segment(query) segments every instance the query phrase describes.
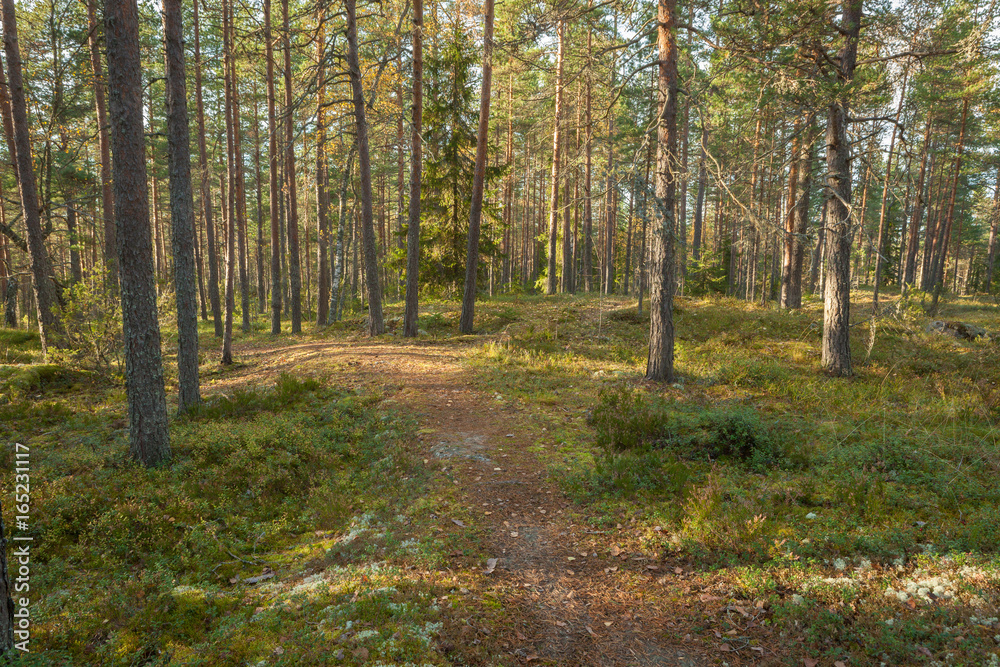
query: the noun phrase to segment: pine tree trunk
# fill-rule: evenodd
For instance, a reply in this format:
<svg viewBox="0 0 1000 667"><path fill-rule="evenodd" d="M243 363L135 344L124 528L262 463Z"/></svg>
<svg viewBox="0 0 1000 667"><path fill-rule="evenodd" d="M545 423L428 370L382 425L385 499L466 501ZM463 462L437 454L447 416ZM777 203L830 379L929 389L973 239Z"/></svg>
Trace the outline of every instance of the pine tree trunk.
<svg viewBox="0 0 1000 667"><path fill-rule="evenodd" d="M111 172L109 133L105 96L105 87L103 69L101 63L98 26L96 17L95 0L87 0L87 12L90 32L88 38L91 60L91 65L94 75L94 85L96 116L101 164L100 172L101 184L102 217L104 233L104 263L112 284L117 282L115 230Z"/></svg>
<svg viewBox="0 0 1000 667"><path fill-rule="evenodd" d="M271 28L271 0L264 0L264 29L266 72L266 85L268 124L268 147L269 211L270 243L271 299L271 335L280 335L282 310L281 251L281 226L280 222L281 196L278 183L279 159L276 114L276 99L274 73L273 38Z"/></svg>
<svg viewBox="0 0 1000 667"><path fill-rule="evenodd" d="M25 92L23 84L22 69L16 22L16 12L13 0L2 0L3 41L7 62L12 125L15 153L14 158L23 216L27 233L27 241L42 352L45 356L49 346L58 348L64 344L62 325L55 311L55 291L50 279L51 270L44 242L37 187L33 167Z"/></svg>
<svg viewBox="0 0 1000 667"><path fill-rule="evenodd" d="M960 133L957 146L957 154L955 158L953 178L951 186L947 212L938 242L936 244L932 269L932 282L930 286L932 288L938 285L943 285L947 252L951 239L958 185L960 176L965 144L965 138L969 104L969 98L965 97L963 108Z"/></svg>
<svg viewBox="0 0 1000 667"><path fill-rule="evenodd" d="M261 145L259 129L260 125L259 112L259 97L255 83L254 92L254 165L256 200L256 228L257 232L256 249L256 262L258 313L262 314L266 313L267 299L264 259L262 192L261 163Z"/></svg>
<svg viewBox="0 0 1000 667"><path fill-rule="evenodd" d="M477 140L477 145L469 225L465 285L462 311L459 324L460 333L469 334L473 332L474 310L477 289L478 251L483 202L484 187L488 142L492 71L492 58L494 14L494 0L485 0L484 13L484 50L482 70L481 101Z"/></svg>
<svg viewBox="0 0 1000 667"><path fill-rule="evenodd" d="M553 149L551 180L551 193L549 211L546 295L551 295L557 292L556 256L558 229L559 188L560 166L560 155L561 143L560 139L563 87L564 63L564 42L565 22L561 17L557 24L557 46L555 92L553 135Z"/></svg>
<svg viewBox="0 0 1000 667"><path fill-rule="evenodd" d="M130 449L133 457L148 467L170 460L165 394L153 267L148 194L145 163L141 69L138 32L138 12L135 0L105 0L105 32L107 45L113 175L117 229L126 368L126 389L130 427Z"/></svg>
<svg viewBox="0 0 1000 667"><path fill-rule="evenodd" d="M587 44L587 59L585 105L585 154L584 177L583 265L584 287L589 294L593 289L593 224L592 201L592 147L593 139L592 104L592 30L588 29Z"/></svg>
<svg viewBox="0 0 1000 667"><path fill-rule="evenodd" d="M992 294L992 287L993 275L995 264L997 245L997 238L998 226L1000 226L1000 167L998 167L993 201L990 216L991 223L989 239L987 249L987 255L984 291L988 294Z"/></svg>
<svg viewBox="0 0 1000 667"><path fill-rule="evenodd" d="M664 382L674 382L674 330L672 314L672 304L675 287L675 240L676 226L674 217L677 166L677 106L678 86L676 30L676 0L658 0L658 46L659 54L658 77L658 125L655 210L656 222L653 232L650 303L651 312L649 352L646 375L647 379Z"/></svg>
<svg viewBox="0 0 1000 667"><path fill-rule="evenodd" d="M330 284L329 268L327 262L327 248L329 220L329 179L326 149L325 68L324 62L326 47L325 16L324 10L320 7L317 19L318 24L316 53L317 61L317 81L316 172L315 176L317 209L317 262L318 280L317 303L317 326L321 327L327 324L329 316Z"/></svg>
<svg viewBox="0 0 1000 667"><path fill-rule="evenodd" d="M296 334L301 333L301 283L296 182L295 173L292 82L291 55L291 41L288 4L288 0L282 0L284 55L284 70L285 116L284 120L285 140L285 182L288 192L288 209L286 218L288 251L288 265L291 314L291 333Z"/></svg>
<svg viewBox="0 0 1000 667"><path fill-rule="evenodd" d="M875 274L873 288L873 312L878 312L878 303L883 267L883 256L885 241L889 188L891 180L893 154L895 147L898 125L900 119L905 98L909 71L908 66L904 72L904 76L901 88L900 97L895 118L896 124L894 124L888 153L887 155L880 208L879 224L877 241Z"/></svg>
<svg viewBox="0 0 1000 667"><path fill-rule="evenodd" d="M365 105L361 82L361 74L358 50L356 0L346 0L345 5L347 16L348 62L356 127L360 174L362 214L361 229L365 268L365 282L369 304L368 327L369 336L382 335L385 331L382 310L382 297L378 274L376 242L373 221L372 186L368 134Z"/></svg>
<svg viewBox="0 0 1000 667"><path fill-rule="evenodd" d="M422 0L414 0L413 9L412 63L413 73L412 93L413 97L411 132L411 167L409 183L410 194L408 214L406 279L405 292L404 327L403 336L414 337L418 334L418 281L420 242L420 210L422 155L423 62L422 57L423 25L423 9Z"/></svg>
<svg viewBox="0 0 1000 667"><path fill-rule="evenodd" d="M238 262L241 302L242 330L246 332L251 330L250 309L250 293L248 269L248 237L246 208L245 165L242 146L242 131L240 113L240 100L235 60L236 55L234 17L233 3L228 1L228 47L227 52L229 91L231 105L232 137L233 141L232 156L235 168L231 171L233 178L232 182L234 209L231 213L236 226Z"/></svg>
<svg viewBox="0 0 1000 667"><path fill-rule="evenodd" d="M190 140L187 110L181 0L163 0L163 13L167 107L168 153L173 255L178 331L178 369L179 393L178 412L184 412L199 403L197 298L194 259L194 224L190 161Z"/></svg>
<svg viewBox="0 0 1000 667"><path fill-rule="evenodd" d="M909 225L909 236L906 248L904 272L901 289L905 293L906 289L915 282L916 259L919 242L919 234L925 201L925 180L930 142L931 122L930 114L928 115L921 152L919 172L913 201L911 219Z"/></svg>
<svg viewBox="0 0 1000 667"><path fill-rule="evenodd" d="M215 230L212 207L211 176L209 171L205 127L201 71L199 8L200 0L195 0L194 6L195 70L196 113L198 129L199 167L201 182L201 195L206 232L207 257L209 266L208 293L213 317L215 337L222 338L224 331L219 291L219 268Z"/></svg>
<svg viewBox="0 0 1000 667"><path fill-rule="evenodd" d="M852 374L849 337L850 317L850 269L852 228L850 215L851 197L850 145L847 134L848 113L846 100L838 99L829 105L826 140L827 146L827 186L832 195L828 202L827 241L828 259L827 278L824 295L824 314L822 348L822 365L831 375L848 377ZM862 0L843 0L841 30L845 41L839 55L840 71L838 75L842 83L851 81L855 69L862 14Z"/></svg>
<svg viewBox="0 0 1000 667"><path fill-rule="evenodd" d="M796 139L793 143L793 153L789 176L789 184L787 208L787 223L782 266L780 307L787 309L801 309L802 291L802 277L805 254L809 207L810 205L813 139L812 130L814 118L810 114L802 124L796 123Z"/></svg>

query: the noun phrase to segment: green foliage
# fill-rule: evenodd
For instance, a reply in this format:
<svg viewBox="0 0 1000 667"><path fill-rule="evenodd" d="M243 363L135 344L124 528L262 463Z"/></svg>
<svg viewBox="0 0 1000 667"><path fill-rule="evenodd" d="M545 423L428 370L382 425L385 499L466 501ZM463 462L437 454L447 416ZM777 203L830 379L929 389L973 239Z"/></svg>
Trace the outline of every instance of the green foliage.
<svg viewBox="0 0 1000 667"><path fill-rule="evenodd" d="M63 313L63 321L70 344L67 349L49 351L56 358L107 374L119 373L123 362L123 338L121 304L120 298L107 288L109 277L107 270L101 262L86 273L83 280L72 285L66 292L66 303Z"/></svg>
<svg viewBox="0 0 1000 667"><path fill-rule="evenodd" d="M704 408L651 398L625 385L621 384L601 391L598 404L592 411L591 423L596 432L597 446L616 452L646 449L668 449L688 458L721 457L738 462L753 470L762 470L777 466L788 466L792 463L787 457L780 426L776 424L765 424L755 411L742 407Z"/></svg>

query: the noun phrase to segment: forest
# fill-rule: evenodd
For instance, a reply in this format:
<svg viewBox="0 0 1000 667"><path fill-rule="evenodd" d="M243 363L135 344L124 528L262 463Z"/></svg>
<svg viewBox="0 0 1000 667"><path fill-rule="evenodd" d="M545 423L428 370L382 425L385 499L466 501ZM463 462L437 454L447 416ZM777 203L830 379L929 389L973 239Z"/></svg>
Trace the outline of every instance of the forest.
<svg viewBox="0 0 1000 667"><path fill-rule="evenodd" d="M994 0L379 0L0 0L0 310L0 659L23 665L979 665L1000 666L1000 307L996 266L1000 212L1000 5Z"/></svg>

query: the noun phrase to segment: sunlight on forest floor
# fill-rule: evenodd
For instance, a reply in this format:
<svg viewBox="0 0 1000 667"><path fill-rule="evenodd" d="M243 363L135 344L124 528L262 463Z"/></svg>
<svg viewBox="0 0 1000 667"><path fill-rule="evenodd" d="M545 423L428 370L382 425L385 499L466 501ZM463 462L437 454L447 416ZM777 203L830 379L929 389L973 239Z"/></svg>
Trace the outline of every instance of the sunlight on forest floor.
<svg viewBox="0 0 1000 667"><path fill-rule="evenodd" d="M220 369L211 328L202 323L202 385L206 403L196 414L172 420L173 466L146 472L127 459L124 388L114 374L75 363L36 365L38 337L0 330L0 429L11 462L14 441L31 446L36 632L27 664L401 664L561 664L543 652L525 616L532 595L554 580L555 552L538 552L540 576L525 566L523 586L483 571L498 547L537 538L526 528L496 528L502 511L475 476L518 465L556 490L545 512L526 499L537 489L514 487L506 498L574 540L558 568L575 567L593 621L575 642L608 643L621 621L619 598L657 620L650 632L663 646L687 650L692 664L987 664L1000 650L1000 449L998 445L1000 342L966 342L924 332L929 318L915 297L873 322L860 292L852 332L855 377L833 380L819 370L821 303L812 299L797 313L728 299L679 298L675 310L678 378L671 387L644 381L648 316L623 297L507 296L478 303L476 335L457 336L459 303L426 301L416 342L401 339L401 304L386 307L389 334L374 341L363 336L360 312L325 330L275 339L261 331L236 335L237 365ZM996 304L962 300L943 304L935 319L957 319L1000 333ZM169 391L174 393L176 338L165 332ZM610 665L625 650L588 647ZM517 569L512 550L496 567L506 575ZM519 446L486 446L491 432ZM12 498L12 479L3 479L3 499Z"/></svg>

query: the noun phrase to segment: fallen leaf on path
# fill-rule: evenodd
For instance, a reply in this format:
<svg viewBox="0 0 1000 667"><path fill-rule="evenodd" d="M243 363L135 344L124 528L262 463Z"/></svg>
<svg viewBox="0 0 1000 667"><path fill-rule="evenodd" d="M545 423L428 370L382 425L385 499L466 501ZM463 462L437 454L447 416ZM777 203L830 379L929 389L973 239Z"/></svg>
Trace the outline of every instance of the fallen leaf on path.
<svg viewBox="0 0 1000 667"><path fill-rule="evenodd" d="M719 650L723 652L727 652L732 651L730 647L727 643L723 643L719 648Z"/></svg>
<svg viewBox="0 0 1000 667"><path fill-rule="evenodd" d="M466 525L463 521L456 519L452 518L451 521L456 525L460 527L466 527Z"/></svg>
<svg viewBox="0 0 1000 667"><path fill-rule="evenodd" d="M598 636L590 626L585 626L586 631L591 635L591 636L596 637Z"/></svg>
<svg viewBox="0 0 1000 667"><path fill-rule="evenodd" d="M565 622L561 621L557 621L554 623L558 626L562 627L566 627L567 624Z"/></svg>
<svg viewBox="0 0 1000 667"><path fill-rule="evenodd" d="M610 555L613 557L618 557L622 550L616 545L613 545L610 550Z"/></svg>
<svg viewBox="0 0 1000 667"><path fill-rule="evenodd" d="M846 663L842 661L835 661L834 663L834 667L847 667Z"/></svg>
<svg viewBox="0 0 1000 667"><path fill-rule="evenodd" d="M497 562L497 558L489 558L486 562L486 567L484 571L485 574L491 574L495 569Z"/></svg>
<svg viewBox="0 0 1000 667"><path fill-rule="evenodd" d="M610 621L605 621L604 624L606 627L610 627L612 624L612 622Z"/></svg>
<svg viewBox="0 0 1000 667"><path fill-rule="evenodd" d="M363 647L354 651L353 654L356 657L362 660L367 660L369 656L369 650Z"/></svg>
<svg viewBox="0 0 1000 667"><path fill-rule="evenodd" d="M804 658L803 661L805 667L816 667L820 660L808 658Z"/></svg>
<svg viewBox="0 0 1000 667"><path fill-rule="evenodd" d="M683 573L683 568L679 567L675 567L673 570L674 573L678 575L684 574Z"/></svg>
<svg viewBox="0 0 1000 667"><path fill-rule="evenodd" d="M933 656L932 652L928 649L926 647L920 646L916 646L917 650L921 653L928 657L932 658Z"/></svg>
<svg viewBox="0 0 1000 667"><path fill-rule="evenodd" d="M509 535L513 538L517 538L519 534L517 531L512 531Z"/></svg>

